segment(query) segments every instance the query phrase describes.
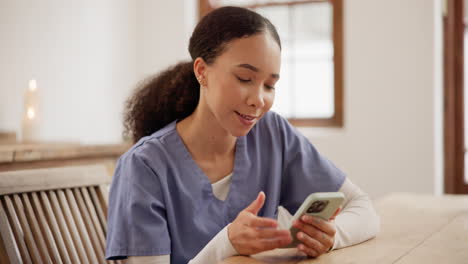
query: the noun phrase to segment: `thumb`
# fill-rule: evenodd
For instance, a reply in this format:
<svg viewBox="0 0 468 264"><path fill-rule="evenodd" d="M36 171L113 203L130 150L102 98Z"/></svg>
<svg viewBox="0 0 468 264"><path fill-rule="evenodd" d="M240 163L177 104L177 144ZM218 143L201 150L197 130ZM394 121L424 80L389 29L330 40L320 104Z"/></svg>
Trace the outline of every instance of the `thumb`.
<svg viewBox="0 0 468 264"><path fill-rule="evenodd" d="M249 212L255 215L257 215L260 210L263 206L265 201L265 194L262 190L258 195L256 199L247 207L244 210Z"/></svg>

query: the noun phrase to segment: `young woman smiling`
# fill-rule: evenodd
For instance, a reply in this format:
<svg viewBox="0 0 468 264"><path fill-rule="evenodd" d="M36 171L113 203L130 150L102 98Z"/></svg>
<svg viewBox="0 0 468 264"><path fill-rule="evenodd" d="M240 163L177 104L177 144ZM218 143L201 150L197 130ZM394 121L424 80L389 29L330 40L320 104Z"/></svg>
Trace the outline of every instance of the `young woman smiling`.
<svg viewBox="0 0 468 264"><path fill-rule="evenodd" d="M198 23L190 39L189 48L192 61L178 64L161 73L141 86L128 101L125 122L126 132L137 143L119 159L110 192L106 258L111 259L128 258L128 263L213 263L235 254L249 255L285 246L292 241L289 231L282 229L309 193L340 191L345 194L345 204L335 220L302 219L293 224L302 231L297 234L301 243L297 248L297 253L316 257L333 249L352 245L374 237L379 229L379 220L369 198L327 159L320 155L312 144L283 118L270 110L275 98L275 85L280 77L281 53L281 41L275 28L267 19L252 11L236 7L224 7L211 12Z"/></svg>

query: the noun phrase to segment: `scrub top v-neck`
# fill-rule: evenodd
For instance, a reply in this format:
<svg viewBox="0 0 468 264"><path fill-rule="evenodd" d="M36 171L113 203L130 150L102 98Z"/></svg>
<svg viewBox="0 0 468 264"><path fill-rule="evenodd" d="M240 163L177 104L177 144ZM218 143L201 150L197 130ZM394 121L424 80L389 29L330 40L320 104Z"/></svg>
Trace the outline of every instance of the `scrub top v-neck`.
<svg viewBox="0 0 468 264"><path fill-rule="evenodd" d="M245 137L239 137L236 141L235 147L234 162L234 167L232 173L230 188L228 193L226 199L220 200L214 195L212 185L209 179L194 160L175 127L175 122L173 122L175 131L175 144L174 152L179 156L184 158L187 166L191 166L195 176L203 183L203 193L205 196L204 198L208 200L211 199L215 202L221 203L219 204L226 206L231 202L232 197L234 197L239 193L243 193L242 188L243 188L242 183L246 180L245 177L247 174L243 171L244 167L242 166L244 157L243 153L245 145Z"/></svg>
<svg viewBox="0 0 468 264"><path fill-rule="evenodd" d="M268 112L251 130L246 136L237 137L232 181L226 198L223 202L214 196L210 181L193 159L176 130L176 120L147 137L143 138L119 159L111 186L109 200L106 258L111 259L125 258L129 256L171 255L171 263L186 263L192 258L224 227L235 219L239 212L249 205L262 190L266 195L266 201L259 213L260 216L276 218L279 204L293 214L309 193L336 191L340 188L346 176L328 160L319 154L312 144L284 119L273 112Z"/></svg>

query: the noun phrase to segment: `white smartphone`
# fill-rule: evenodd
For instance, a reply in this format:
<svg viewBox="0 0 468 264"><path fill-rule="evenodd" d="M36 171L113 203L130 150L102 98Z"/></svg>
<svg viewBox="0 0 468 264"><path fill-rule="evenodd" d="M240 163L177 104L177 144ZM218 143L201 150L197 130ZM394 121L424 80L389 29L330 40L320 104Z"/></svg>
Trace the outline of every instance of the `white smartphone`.
<svg viewBox="0 0 468 264"><path fill-rule="evenodd" d="M295 221L304 215L309 215L322 218L323 220L328 221L335 213L339 209L342 204L344 200L344 194L340 192L318 192L309 195L305 200L300 207L296 212L293 217L289 227L293 241L283 248L291 248L295 247L301 243L296 236L298 229L292 226Z"/></svg>

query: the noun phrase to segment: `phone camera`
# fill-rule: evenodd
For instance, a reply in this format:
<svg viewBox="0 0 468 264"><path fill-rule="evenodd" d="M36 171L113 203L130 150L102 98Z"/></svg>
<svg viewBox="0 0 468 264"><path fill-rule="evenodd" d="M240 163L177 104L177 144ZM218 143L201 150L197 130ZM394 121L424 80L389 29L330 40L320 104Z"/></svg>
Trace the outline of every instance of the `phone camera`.
<svg viewBox="0 0 468 264"><path fill-rule="evenodd" d="M323 211L328 204L330 202L326 200L324 201L317 201L313 202L311 206L308 208L307 213L318 213Z"/></svg>

